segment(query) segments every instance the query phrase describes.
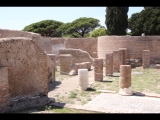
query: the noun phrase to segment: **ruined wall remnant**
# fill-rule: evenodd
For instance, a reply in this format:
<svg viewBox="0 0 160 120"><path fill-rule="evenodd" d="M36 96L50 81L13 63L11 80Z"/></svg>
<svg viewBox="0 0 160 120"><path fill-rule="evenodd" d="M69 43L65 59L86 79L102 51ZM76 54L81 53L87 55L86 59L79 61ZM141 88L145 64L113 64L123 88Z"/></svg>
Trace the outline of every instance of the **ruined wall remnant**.
<svg viewBox="0 0 160 120"><path fill-rule="evenodd" d="M70 48L66 49L61 49L59 50L59 54L71 54L73 58L73 65L75 63L90 62L92 64L93 59L88 53L88 52L80 50L81 49L75 49Z"/></svg>
<svg viewBox="0 0 160 120"><path fill-rule="evenodd" d="M90 55L91 57L96 58L97 58L97 38L69 38L51 37L41 36L41 35L36 33L23 31L18 30L14 30L0 29L0 38L13 37L26 37L30 38L44 51L48 54L54 54L58 55L60 49L68 48L79 49L84 50L82 51L87 51Z"/></svg>
<svg viewBox="0 0 160 120"><path fill-rule="evenodd" d="M54 54L47 54L47 61L48 71L49 73L48 78L49 82L54 82L55 81L55 77L56 63L56 55Z"/></svg>
<svg viewBox="0 0 160 120"><path fill-rule="evenodd" d="M121 62L122 62L120 59L121 55L120 57L120 51L118 50L114 50L113 53L113 72L119 72Z"/></svg>
<svg viewBox="0 0 160 120"><path fill-rule="evenodd" d="M150 50L151 64L153 63L158 64L156 63L160 63L160 48L157 46L160 46L160 36L101 36L97 38L58 38L41 36L41 35L36 33L30 32L21 31L17 30L14 30L0 29L0 38L13 37L27 37L32 39L45 53L50 54L54 54L58 55L60 49L70 48L75 49L80 49L89 53L92 58L101 58L105 59L105 54L113 52L114 50L118 50L120 48L126 48L127 50L127 59L135 59L142 60L142 50Z"/></svg>
<svg viewBox="0 0 160 120"><path fill-rule="evenodd" d="M59 56L60 70L60 74L64 74L68 75L71 70L73 62L72 64L72 55L70 54L62 54Z"/></svg>
<svg viewBox="0 0 160 120"><path fill-rule="evenodd" d="M51 38L50 44L51 46L51 52L52 54L56 54L58 57L59 51L60 49L64 49L65 47L65 39L63 38Z"/></svg>
<svg viewBox="0 0 160 120"><path fill-rule="evenodd" d="M102 81L103 79L103 59L101 58L96 58L93 60L94 72L94 80L97 81Z"/></svg>
<svg viewBox="0 0 160 120"><path fill-rule="evenodd" d="M50 40L51 42L51 37L41 36L42 45L41 49L44 51L45 51L46 54L51 54L52 52L51 53L52 46Z"/></svg>
<svg viewBox="0 0 160 120"><path fill-rule="evenodd" d="M75 63L72 65L72 69L69 74L70 75L77 75L78 73L78 69L84 69L91 70L91 63L89 62L83 62L81 63Z"/></svg>
<svg viewBox="0 0 160 120"><path fill-rule="evenodd" d="M119 48L119 51L121 51L122 57L121 55L122 65L127 65L127 48Z"/></svg>
<svg viewBox="0 0 160 120"><path fill-rule="evenodd" d="M0 38L14 37L24 37L33 38L40 37L40 34L35 33L31 32L22 31L18 30L12 30L4 29L0 29Z"/></svg>
<svg viewBox="0 0 160 120"><path fill-rule="evenodd" d="M66 46L65 44L66 48L80 49L84 51L87 51L89 53L91 57L96 58L97 58L97 38L68 38L66 41Z"/></svg>
<svg viewBox="0 0 160 120"><path fill-rule="evenodd" d="M0 29L0 38L15 37L25 37L29 38L35 42L42 50L46 50L44 48L44 40L41 39L41 35L37 33L23 31L17 30L12 30L4 29Z"/></svg>
<svg viewBox="0 0 160 120"><path fill-rule="evenodd" d="M122 65L123 65L123 58L124 58L123 54L123 50L120 48L118 49L119 53L119 64Z"/></svg>
<svg viewBox="0 0 160 120"><path fill-rule="evenodd" d="M150 50L143 50L142 55L142 64L143 68L149 68L150 66Z"/></svg>
<svg viewBox="0 0 160 120"><path fill-rule="evenodd" d="M97 38L60 38L56 37L58 38L54 37L42 37L41 39L46 42L46 40L48 44L47 45L43 45L45 46L49 45L50 43L50 45L46 51L49 53L55 54L58 55L60 49L70 48L75 49L80 49L84 51L87 51L90 55L91 57L96 58L97 58Z"/></svg>
<svg viewBox="0 0 160 120"><path fill-rule="evenodd" d="M0 66L6 66L8 69L8 75L9 95L10 95L9 100L9 106L8 111L12 111L20 109L23 109L33 105L31 101L36 101L36 96L42 98L44 98L42 103L40 101L35 105L40 105L39 103L43 104L46 104L47 100L48 86L48 81L47 76L48 78L47 58L46 54L34 43L30 38L20 37L12 37L8 38L1 38L0 41ZM17 104L18 100L23 98L23 104ZM24 103L29 99L31 99L30 103ZM35 98L29 98L32 97L35 96ZM27 99L24 97L28 97L28 99Z"/></svg>
<svg viewBox="0 0 160 120"><path fill-rule="evenodd" d="M10 95L9 97L9 91L8 76L8 68L3 66L0 66L0 113L5 112L7 109L7 107Z"/></svg>
<svg viewBox="0 0 160 120"><path fill-rule="evenodd" d="M105 66L105 75L108 76L112 76L113 74L113 53L107 53L106 56L105 61L106 59Z"/></svg>
<svg viewBox="0 0 160 120"><path fill-rule="evenodd" d="M160 36L100 36L102 37L98 37L97 45L97 49L98 57L101 58L105 59L105 54L109 52L109 53L115 51L113 50L118 50L120 48L127 48L127 59L142 59L142 51L145 50L150 50L150 56L153 62L156 61L160 61L160 42Z"/></svg>

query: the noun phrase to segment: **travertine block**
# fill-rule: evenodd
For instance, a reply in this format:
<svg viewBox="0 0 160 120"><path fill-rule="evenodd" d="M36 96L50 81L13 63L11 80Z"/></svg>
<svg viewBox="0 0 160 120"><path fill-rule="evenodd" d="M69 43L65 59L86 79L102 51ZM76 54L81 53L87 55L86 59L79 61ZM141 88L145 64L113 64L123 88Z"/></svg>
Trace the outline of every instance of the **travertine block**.
<svg viewBox="0 0 160 120"><path fill-rule="evenodd" d="M79 80L78 78L79 82L79 86L80 90L84 90L82 91L87 90L88 86L88 70L86 69L78 69L78 76Z"/></svg>

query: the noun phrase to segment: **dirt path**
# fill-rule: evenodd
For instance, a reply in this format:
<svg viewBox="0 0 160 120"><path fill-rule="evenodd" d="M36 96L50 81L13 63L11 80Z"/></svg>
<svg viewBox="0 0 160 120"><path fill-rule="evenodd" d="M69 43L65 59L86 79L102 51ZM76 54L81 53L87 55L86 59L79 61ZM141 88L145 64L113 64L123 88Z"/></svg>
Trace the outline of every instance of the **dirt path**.
<svg viewBox="0 0 160 120"><path fill-rule="evenodd" d="M64 78L61 77L63 76L60 76L56 77L56 81L54 83L50 83L49 88L49 90L48 97L53 98L57 99L56 100L57 103L58 98L62 98L64 99L69 97L71 92L75 90L79 90L78 81L78 75L74 75L76 76L64 76ZM93 83L94 78L93 77L93 70L92 68L90 72L89 70L89 86L92 82ZM76 99L75 102L74 100L75 104L80 104L80 102L76 102ZM94 95L92 98L95 97ZM62 79L64 80L61 80Z"/></svg>

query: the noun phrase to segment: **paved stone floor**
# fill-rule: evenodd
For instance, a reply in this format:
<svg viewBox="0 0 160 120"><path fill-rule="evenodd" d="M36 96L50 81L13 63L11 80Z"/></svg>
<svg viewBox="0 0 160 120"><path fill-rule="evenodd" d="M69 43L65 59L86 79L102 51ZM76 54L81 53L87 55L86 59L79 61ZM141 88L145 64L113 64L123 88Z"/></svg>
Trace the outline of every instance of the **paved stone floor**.
<svg viewBox="0 0 160 120"><path fill-rule="evenodd" d="M91 101L84 105L74 105L59 103L52 103L52 105L60 106L77 109L92 111L94 111L106 113L160 113L160 98L151 97L143 96L133 96L135 95L129 96L123 96L116 93L102 93L99 95Z"/></svg>
<svg viewBox="0 0 160 120"><path fill-rule="evenodd" d="M117 113L117 112L120 113L160 113L160 98L149 97L143 96L122 96L118 94L104 93L102 93L90 102L84 105L84 107L89 109L91 107L92 107L91 109L98 109L104 112Z"/></svg>

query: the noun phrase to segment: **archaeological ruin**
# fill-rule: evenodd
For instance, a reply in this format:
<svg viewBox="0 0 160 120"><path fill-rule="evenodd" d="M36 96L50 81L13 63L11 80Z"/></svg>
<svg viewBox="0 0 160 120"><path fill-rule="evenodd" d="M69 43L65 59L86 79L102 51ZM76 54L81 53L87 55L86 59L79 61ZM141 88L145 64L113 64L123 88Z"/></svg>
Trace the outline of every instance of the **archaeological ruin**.
<svg viewBox="0 0 160 120"><path fill-rule="evenodd" d="M131 68L141 66L145 69L145 68L149 68L150 64L160 64L160 36L103 36L96 38L61 38L45 37L35 33L15 30L0 29L0 85L0 113L22 110L27 108L38 107L42 106L51 101L48 97L48 87L50 83L56 81L55 74L56 66L60 66L61 73L69 75L79 75L79 83L84 91L87 89L86 85L88 85L87 79L88 75L88 71L93 67L94 71L94 79L97 81L103 81L103 68L105 68L105 75L112 76L114 72L120 72L120 94L124 94L124 89L128 90L127 94L131 95L132 93L130 88L131 86Z"/></svg>

